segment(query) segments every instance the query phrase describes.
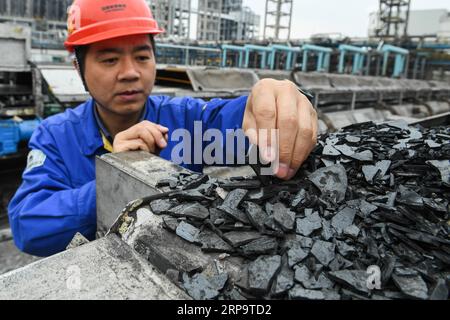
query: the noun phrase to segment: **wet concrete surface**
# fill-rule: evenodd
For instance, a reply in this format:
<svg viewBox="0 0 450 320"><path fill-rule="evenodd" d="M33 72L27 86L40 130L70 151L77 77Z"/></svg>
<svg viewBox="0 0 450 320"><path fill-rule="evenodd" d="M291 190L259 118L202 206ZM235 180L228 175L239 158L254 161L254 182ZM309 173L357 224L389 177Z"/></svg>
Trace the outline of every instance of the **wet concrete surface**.
<svg viewBox="0 0 450 320"><path fill-rule="evenodd" d="M0 177L0 275L13 270L20 268L38 260L39 258L22 253L15 245L11 233L7 213L7 209L9 202L15 193L21 182L21 178L25 163L24 155L1 160Z"/></svg>
<svg viewBox="0 0 450 320"><path fill-rule="evenodd" d="M23 253L19 250L17 248L14 243L12 239L6 241L0 242L0 275L16 269L20 268L36 261L40 260L40 258L36 257Z"/></svg>

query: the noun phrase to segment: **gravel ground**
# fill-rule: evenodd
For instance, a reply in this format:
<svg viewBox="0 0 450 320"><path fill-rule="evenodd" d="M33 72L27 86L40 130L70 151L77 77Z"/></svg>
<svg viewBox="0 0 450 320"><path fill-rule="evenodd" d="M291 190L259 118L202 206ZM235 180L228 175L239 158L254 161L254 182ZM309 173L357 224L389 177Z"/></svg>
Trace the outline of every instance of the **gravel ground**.
<svg viewBox="0 0 450 320"><path fill-rule="evenodd" d="M21 177L23 169L23 159L18 159L16 164L9 161L2 163L0 171L0 275L16 269L20 268L33 262L39 260L39 258L25 254L19 251L14 244L9 226L7 211L8 204L19 186L21 182Z"/></svg>

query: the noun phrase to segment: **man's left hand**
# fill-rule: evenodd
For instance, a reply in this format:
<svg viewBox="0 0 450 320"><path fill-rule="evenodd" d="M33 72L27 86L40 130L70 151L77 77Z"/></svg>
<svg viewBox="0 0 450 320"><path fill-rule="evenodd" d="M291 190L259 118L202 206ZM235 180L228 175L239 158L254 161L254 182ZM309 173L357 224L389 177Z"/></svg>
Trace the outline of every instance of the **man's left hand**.
<svg viewBox="0 0 450 320"><path fill-rule="evenodd" d="M243 129L246 133L251 143L259 145L263 158L269 162L274 162L278 151L279 159L279 166L275 173L278 178L288 180L294 176L317 144L318 122L317 113L307 98L301 93L293 82L287 80L281 81L270 79L265 79L258 82L253 88L248 100L243 122ZM279 129L279 144L277 149L275 142L271 140L273 129ZM267 134L260 130L267 129Z"/></svg>

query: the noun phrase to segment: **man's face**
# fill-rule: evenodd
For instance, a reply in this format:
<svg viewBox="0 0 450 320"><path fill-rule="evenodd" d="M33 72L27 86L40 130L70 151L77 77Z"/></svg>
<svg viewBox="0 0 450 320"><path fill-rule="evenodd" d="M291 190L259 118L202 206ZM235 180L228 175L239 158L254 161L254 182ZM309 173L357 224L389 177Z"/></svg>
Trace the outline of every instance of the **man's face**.
<svg viewBox="0 0 450 320"><path fill-rule="evenodd" d="M100 106L117 115L128 115L140 112L145 104L147 99L151 92L154 84L156 73L156 66L153 52L151 42L148 35L134 35L107 40L90 45L85 61L85 79L91 94Z"/></svg>

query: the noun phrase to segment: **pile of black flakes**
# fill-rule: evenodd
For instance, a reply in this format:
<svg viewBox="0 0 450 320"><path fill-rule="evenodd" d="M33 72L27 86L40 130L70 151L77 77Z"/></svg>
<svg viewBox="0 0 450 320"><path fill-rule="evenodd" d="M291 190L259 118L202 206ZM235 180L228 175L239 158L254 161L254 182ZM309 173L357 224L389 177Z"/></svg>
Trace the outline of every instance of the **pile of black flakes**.
<svg viewBox="0 0 450 320"><path fill-rule="evenodd" d="M379 125L368 123L353 125L338 132L324 136L296 177L289 182L272 178L263 183L256 177L248 178L216 179L203 175L181 174L159 182L159 186L167 190L183 190L170 198L153 201L150 206L154 214L163 215L164 226L185 240L199 246L207 253L218 253L224 258L238 256L244 258L240 279L232 279L226 272L187 274L180 276L180 285L195 299L302 299L325 300L352 299L448 299L450 279L450 206L450 127L433 128L409 127L405 122L393 122Z"/></svg>

